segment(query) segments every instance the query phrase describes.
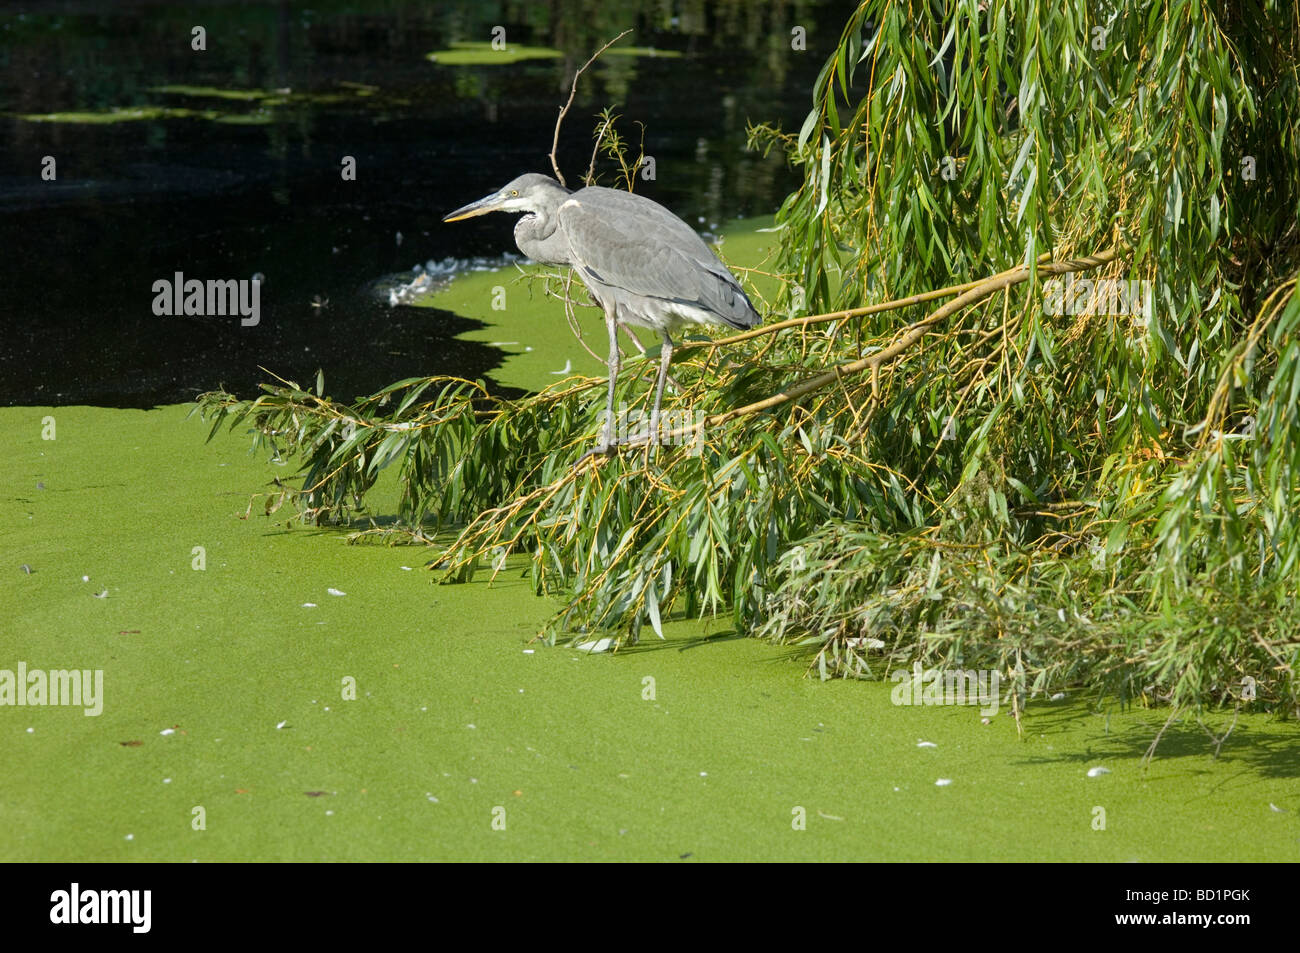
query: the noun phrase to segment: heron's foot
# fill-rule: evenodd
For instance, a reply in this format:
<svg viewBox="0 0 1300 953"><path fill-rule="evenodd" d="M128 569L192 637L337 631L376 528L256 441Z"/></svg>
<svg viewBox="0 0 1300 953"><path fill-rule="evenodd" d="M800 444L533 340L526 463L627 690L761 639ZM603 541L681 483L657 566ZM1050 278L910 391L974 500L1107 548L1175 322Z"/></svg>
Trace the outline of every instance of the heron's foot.
<svg viewBox="0 0 1300 953"><path fill-rule="evenodd" d="M575 464L575 469L579 467L588 459L595 456L600 456L611 457L615 455L618 449L618 443L614 441L607 441L602 441L582 455Z"/></svg>

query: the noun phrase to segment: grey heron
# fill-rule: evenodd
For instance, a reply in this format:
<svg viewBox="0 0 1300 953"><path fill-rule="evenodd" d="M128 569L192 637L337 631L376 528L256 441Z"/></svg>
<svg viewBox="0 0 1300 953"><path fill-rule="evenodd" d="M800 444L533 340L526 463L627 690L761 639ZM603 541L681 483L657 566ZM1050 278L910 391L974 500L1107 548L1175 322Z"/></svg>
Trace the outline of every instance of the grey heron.
<svg viewBox="0 0 1300 953"><path fill-rule="evenodd" d="M736 278L689 225L658 203L633 193L594 185L572 191L547 175L531 173L518 177L500 189L443 217L446 223L496 211L525 213L514 226L516 246L534 262L570 266L604 312L609 338L607 412L600 444L589 453L609 453L614 450L614 399L620 359L616 335L619 322L659 331L663 344L648 438L652 445L657 442L662 397L674 345L670 332L689 324L710 324L739 329L751 328L761 320Z"/></svg>

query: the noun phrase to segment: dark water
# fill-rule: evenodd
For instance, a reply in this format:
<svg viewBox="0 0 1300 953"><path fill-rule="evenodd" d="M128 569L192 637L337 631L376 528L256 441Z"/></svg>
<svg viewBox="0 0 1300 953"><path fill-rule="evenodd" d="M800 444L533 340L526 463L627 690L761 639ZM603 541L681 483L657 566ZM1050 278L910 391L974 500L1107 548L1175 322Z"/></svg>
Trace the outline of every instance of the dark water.
<svg viewBox="0 0 1300 953"><path fill-rule="evenodd" d="M453 340L472 324L445 312L389 306L372 291L375 281L427 260L513 252L510 216L443 226L440 216L525 171L546 171L554 121L573 70L606 40L629 26L636 32L623 43L681 52L682 58L606 57L585 75L561 137L560 162L572 185L588 163L596 112L616 103L623 135L636 139L644 122L646 152L656 158L657 178L637 188L703 229L732 217L772 212L794 183L781 158L745 152L747 122L774 121L796 131L807 111L812 81L837 37L848 4L723 2L539 3L157 3L104 1L7 5L0 18L0 404L91 404L134 407L181 401L219 385L248 396L265 377L258 365L305 382L323 367L329 392L341 398L371 392L397 379L431 373L490 374L499 354L484 345ZM152 284L177 272L198 279L244 279L262 273L260 325L242 328L237 317L154 316ZM509 43L554 47L564 58L488 66L438 66L425 56L456 41L487 41L503 25ZM206 117L177 115L114 123L32 122L14 116L133 108L211 111ZM160 85L262 91L272 102L158 91ZM199 23L207 32L207 51L191 50L191 28ZM357 159L356 182L339 176L343 156ZM807 30L807 51L790 49L795 25ZM39 177L45 155L57 161L55 182Z"/></svg>

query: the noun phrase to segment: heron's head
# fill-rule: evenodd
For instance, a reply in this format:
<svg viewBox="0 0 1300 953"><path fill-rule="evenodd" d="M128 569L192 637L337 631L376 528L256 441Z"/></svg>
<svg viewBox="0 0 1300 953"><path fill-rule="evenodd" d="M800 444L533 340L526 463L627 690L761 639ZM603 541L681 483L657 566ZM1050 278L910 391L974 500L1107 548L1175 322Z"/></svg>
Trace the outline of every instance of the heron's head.
<svg viewBox="0 0 1300 953"><path fill-rule="evenodd" d="M492 212L534 212L555 207L569 191L552 178L543 174L529 173L520 176L498 190L445 216L443 222L452 222Z"/></svg>

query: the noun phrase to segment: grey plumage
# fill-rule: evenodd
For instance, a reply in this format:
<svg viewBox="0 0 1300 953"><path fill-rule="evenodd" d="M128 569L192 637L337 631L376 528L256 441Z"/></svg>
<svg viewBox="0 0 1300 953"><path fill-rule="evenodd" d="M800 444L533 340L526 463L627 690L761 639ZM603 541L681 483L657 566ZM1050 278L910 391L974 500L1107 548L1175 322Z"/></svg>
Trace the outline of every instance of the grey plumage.
<svg viewBox="0 0 1300 953"><path fill-rule="evenodd" d="M752 327L761 320L738 281L692 228L660 204L633 193L594 186L570 191L548 176L532 173L520 176L493 194L449 214L443 221L453 221L493 211L525 212L514 228L516 244L530 258L541 263L570 266L604 311L610 338L609 382L605 431L596 453L613 449L613 399L619 363L616 330L617 322L655 329L664 341L649 438L656 442L662 394L673 347L671 332L686 324L711 324L740 329Z"/></svg>

